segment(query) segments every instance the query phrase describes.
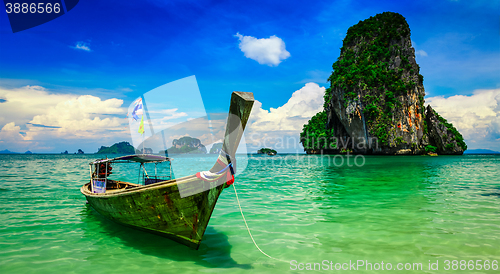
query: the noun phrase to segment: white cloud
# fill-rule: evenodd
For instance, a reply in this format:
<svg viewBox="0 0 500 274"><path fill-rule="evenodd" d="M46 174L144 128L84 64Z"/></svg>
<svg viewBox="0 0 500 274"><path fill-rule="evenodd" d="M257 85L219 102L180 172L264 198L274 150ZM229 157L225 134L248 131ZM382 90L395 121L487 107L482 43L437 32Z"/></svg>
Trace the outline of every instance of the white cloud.
<svg viewBox="0 0 500 274"><path fill-rule="evenodd" d="M429 55L423 50L417 50L416 49L415 54L419 56L424 56L422 57L427 56Z"/></svg>
<svg viewBox="0 0 500 274"><path fill-rule="evenodd" d="M286 50L284 41L280 38L274 35L268 38L264 38L258 39L254 37L250 36L244 36L238 33L234 35L240 39L239 47L246 57L252 59L256 61L260 64L265 64L271 66L276 66L280 64L284 60L290 57L290 53Z"/></svg>
<svg viewBox="0 0 500 274"><path fill-rule="evenodd" d="M122 140L130 137L126 125L126 119L121 119L115 116L126 112L121 106L123 101L115 98L104 100L91 95L57 94L48 91L42 87L36 86L26 86L24 87L10 90L0 89L0 96L6 100L0 109L0 114L5 124L0 132L1 148L19 152L28 149L38 152L54 152L54 148L60 143L65 143L77 145L79 141L86 142L95 142L100 139L114 138ZM109 145L100 142L92 147L99 145Z"/></svg>
<svg viewBox="0 0 500 274"><path fill-rule="evenodd" d="M115 117L102 119L97 115L102 114L117 114L124 113L124 109L120 108L123 103L123 100L113 98L103 101L99 98L91 95L83 95L63 101L52 107L49 107L44 114L34 116L30 123L62 127L60 131L68 131L72 132L79 131L83 132L114 128L119 127L122 121Z"/></svg>
<svg viewBox="0 0 500 274"><path fill-rule="evenodd" d="M415 54L416 56L420 56L424 57L428 56L427 52L423 51L425 50L417 49L417 43L416 45L415 41L411 40L412 46L413 46L415 50Z"/></svg>
<svg viewBox="0 0 500 274"><path fill-rule="evenodd" d="M10 122L2 127L2 129L0 129L0 144L11 141L15 141L20 140L24 137L20 134L20 127L16 126L14 122Z"/></svg>
<svg viewBox="0 0 500 274"><path fill-rule="evenodd" d="M153 118L151 118L151 122L153 125L153 127L165 128L170 126L172 125L168 124L168 120L174 120L179 118L188 116L188 114L184 112L178 112L178 108L173 108L175 109L153 110L149 111L149 115ZM193 118L187 118L189 122L189 119L195 119Z"/></svg>
<svg viewBox="0 0 500 274"><path fill-rule="evenodd" d="M262 108L262 103L256 100L253 107L246 131L246 141L252 146L250 152L263 147L273 147L279 149L303 151L302 147L299 144L299 135L302 130L304 124L313 116L317 113L323 110L323 107L325 88L315 83L307 83L304 87L294 92L288 102L277 108L270 108L270 110L266 110Z"/></svg>
<svg viewBox="0 0 500 274"><path fill-rule="evenodd" d="M488 90L475 90L472 95L468 96L460 95L453 96L446 98L438 96L425 99L439 114L445 118L455 126L463 136L467 144L469 149L474 149L485 148L500 151L500 89L492 89Z"/></svg>
<svg viewBox="0 0 500 274"><path fill-rule="evenodd" d="M85 51L90 52L91 50L88 43L82 42L77 42L75 46L72 48Z"/></svg>
<svg viewBox="0 0 500 274"><path fill-rule="evenodd" d="M28 123L32 120L34 116L45 112L48 108L56 105L61 102L74 98L74 95L49 93L46 89L40 86L24 86L24 87L12 89L4 89L0 88L0 97L5 99L7 102L2 103L0 109L0 116L4 118L3 121L6 123L14 121L19 125Z"/></svg>

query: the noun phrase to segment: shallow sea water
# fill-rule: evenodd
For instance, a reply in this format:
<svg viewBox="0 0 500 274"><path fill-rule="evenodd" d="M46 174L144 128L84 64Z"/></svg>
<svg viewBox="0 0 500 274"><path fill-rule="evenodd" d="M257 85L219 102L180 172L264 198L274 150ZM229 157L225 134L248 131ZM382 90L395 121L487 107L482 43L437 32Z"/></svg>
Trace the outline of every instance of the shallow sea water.
<svg viewBox="0 0 500 274"><path fill-rule="evenodd" d="M233 188L227 188L220 197L199 250L195 251L164 238L119 225L105 219L89 207L79 189L89 179L88 163L95 159L97 155L0 155L0 273L198 273L202 272L235 273L251 272L264 273L299 272L293 270L297 264L330 262L343 264L359 260L373 264L390 263L394 270L399 263L421 263L423 269L401 272L436 273L447 272L445 260L456 261L460 270L460 260L496 260L500 262L500 156L478 155L426 157L420 156L367 156L363 166L347 165L346 158L341 166L339 157L308 155L251 156L247 167L237 178L235 183L246 219L257 243L268 255L288 262L269 259L257 250L248 234L237 205ZM195 166L209 166L213 159L201 158L179 159ZM438 271L429 270L429 262L438 264ZM353 273L369 273L363 265ZM499 273L491 268L475 273Z"/></svg>

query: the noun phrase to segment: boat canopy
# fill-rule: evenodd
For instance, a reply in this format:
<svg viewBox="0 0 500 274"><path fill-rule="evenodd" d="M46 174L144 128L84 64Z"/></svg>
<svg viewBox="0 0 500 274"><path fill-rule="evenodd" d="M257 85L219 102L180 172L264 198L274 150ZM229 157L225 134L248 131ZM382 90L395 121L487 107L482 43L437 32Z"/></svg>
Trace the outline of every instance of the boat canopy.
<svg viewBox="0 0 500 274"><path fill-rule="evenodd" d="M110 159L105 159L97 160L93 162L90 163L91 165L101 163L114 163L121 162L125 163L129 162L148 163L157 163L169 161L169 163L172 159L171 158L158 155L142 154L133 154L135 155L130 155L118 157Z"/></svg>

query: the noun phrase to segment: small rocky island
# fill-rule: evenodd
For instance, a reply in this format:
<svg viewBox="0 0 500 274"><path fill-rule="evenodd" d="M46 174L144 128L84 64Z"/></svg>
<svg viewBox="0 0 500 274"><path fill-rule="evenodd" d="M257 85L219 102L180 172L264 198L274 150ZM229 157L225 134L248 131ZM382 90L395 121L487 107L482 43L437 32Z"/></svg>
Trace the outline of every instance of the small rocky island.
<svg viewBox="0 0 500 274"><path fill-rule="evenodd" d="M17 152L13 152L6 149L5 150L1 150L0 153L1 154L19 154Z"/></svg>
<svg viewBox="0 0 500 274"><path fill-rule="evenodd" d="M277 154L277 151L273 149L267 148L262 148L257 151L257 154L265 154L273 156Z"/></svg>
<svg viewBox="0 0 500 274"><path fill-rule="evenodd" d="M116 143L111 146L112 147L101 146L96 154L134 154L135 152L135 148L128 142L123 142Z"/></svg>
<svg viewBox="0 0 500 274"><path fill-rule="evenodd" d="M174 139L172 143L172 147L167 150L168 154L206 154L207 150L205 146L203 145L199 139L188 136L185 136L178 139ZM160 154L164 154L166 152L164 151L160 151Z"/></svg>
<svg viewBox="0 0 500 274"><path fill-rule="evenodd" d="M426 154L432 149L434 153L461 155L467 148L462 136L451 123L442 117L429 105L425 107L423 77L419 72L420 68L415 59L415 51L411 43L409 25L401 14L390 12L384 12L360 22L348 29L338 60L332 65L333 71L328 80L331 86L326 89L325 96L324 110L311 118L300 135L305 151L310 154L331 153L335 154L347 149L359 154L411 155Z"/></svg>

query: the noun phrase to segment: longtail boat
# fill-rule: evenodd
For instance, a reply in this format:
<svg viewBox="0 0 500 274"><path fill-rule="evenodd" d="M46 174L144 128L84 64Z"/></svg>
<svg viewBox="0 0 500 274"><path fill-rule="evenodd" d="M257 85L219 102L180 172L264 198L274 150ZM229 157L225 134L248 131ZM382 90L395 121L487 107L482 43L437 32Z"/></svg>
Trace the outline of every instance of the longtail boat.
<svg viewBox="0 0 500 274"><path fill-rule="evenodd" d="M234 157L247 122L254 102L253 93L233 92L231 98L230 106L223 143L222 151L213 167L208 171L204 171L188 176L176 179L162 178L156 175L145 175L144 185L107 178L112 172L110 166L115 163L126 162L136 162L143 166L144 164L169 162L171 158L155 155L132 155L109 159L98 160L90 163L90 182L81 187L81 192L86 198L90 206L106 218L121 224L163 236L194 249L198 249L219 196L224 189L234 181Z"/></svg>

